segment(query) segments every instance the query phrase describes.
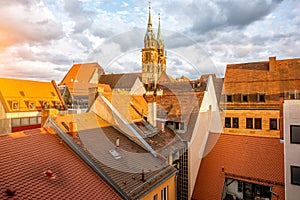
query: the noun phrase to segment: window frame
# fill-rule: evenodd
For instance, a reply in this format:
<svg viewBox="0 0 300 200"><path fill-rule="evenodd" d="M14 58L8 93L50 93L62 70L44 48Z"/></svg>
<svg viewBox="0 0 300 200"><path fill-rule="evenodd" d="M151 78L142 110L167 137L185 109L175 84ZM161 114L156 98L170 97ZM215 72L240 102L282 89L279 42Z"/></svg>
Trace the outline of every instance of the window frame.
<svg viewBox="0 0 300 200"><path fill-rule="evenodd" d="M253 118L246 118L246 125L246 129L253 129L254 128L253 125ZM248 120L251 120L251 127L249 127L247 126L248 124Z"/></svg>
<svg viewBox="0 0 300 200"><path fill-rule="evenodd" d="M19 111L20 109L20 103L17 101L12 101L11 107L13 111ZM15 107L15 105L16 105L16 106Z"/></svg>
<svg viewBox="0 0 300 200"><path fill-rule="evenodd" d="M292 165L290 167L291 183L292 185L296 185L300 186L300 166L296 166ZM299 177L297 181L295 183L295 181L293 177L294 177L294 173L296 173L292 170L294 169L298 169L299 171L298 170L299 176Z"/></svg>
<svg viewBox="0 0 300 200"><path fill-rule="evenodd" d="M269 129L272 130L278 130L278 119L276 118L270 118L269 121ZM275 128L271 128L271 121L275 121L276 123L276 128L274 129Z"/></svg>
<svg viewBox="0 0 300 200"><path fill-rule="evenodd" d="M233 94L226 94L226 103L233 103ZM230 96L230 101L228 101L228 99Z"/></svg>
<svg viewBox="0 0 300 200"><path fill-rule="evenodd" d="M239 128L239 118L237 117L233 117L232 120L232 128ZM235 120L237 120L237 126L235 126Z"/></svg>
<svg viewBox="0 0 300 200"><path fill-rule="evenodd" d="M244 103L248 103L249 101L249 94L244 93L242 94L241 95L241 102ZM244 100L244 97L246 97L247 101Z"/></svg>
<svg viewBox="0 0 300 200"><path fill-rule="evenodd" d="M264 93L258 93L257 96L257 102L262 103L266 103L266 94ZM261 96L263 96L263 101L261 101Z"/></svg>
<svg viewBox="0 0 300 200"><path fill-rule="evenodd" d="M168 200L168 186L164 187L161 191L161 200Z"/></svg>
<svg viewBox="0 0 300 200"><path fill-rule="evenodd" d="M297 127L300 128L300 125L290 125L290 143L293 144L300 144L300 140L298 141L293 141L293 130L292 132L293 128L293 127ZM300 133L300 132L298 133L299 135Z"/></svg>
<svg viewBox="0 0 300 200"><path fill-rule="evenodd" d="M261 130L262 128L262 118L254 118L254 129L258 129ZM259 125L260 123L259 127L255 126L257 125L257 121L260 121Z"/></svg>
<svg viewBox="0 0 300 200"><path fill-rule="evenodd" d="M224 126L226 128L232 128L231 121L231 117L225 117ZM227 123L226 120L229 120L229 126L226 126Z"/></svg>

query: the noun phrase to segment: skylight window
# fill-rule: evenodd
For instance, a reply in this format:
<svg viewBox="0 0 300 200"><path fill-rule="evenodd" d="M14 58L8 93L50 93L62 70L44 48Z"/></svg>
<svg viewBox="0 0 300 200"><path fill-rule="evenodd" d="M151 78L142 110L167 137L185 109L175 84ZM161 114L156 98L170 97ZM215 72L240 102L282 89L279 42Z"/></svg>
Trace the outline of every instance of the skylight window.
<svg viewBox="0 0 300 200"><path fill-rule="evenodd" d="M109 150L110 154L116 159L120 159L122 157L120 155L116 150L112 149L113 150Z"/></svg>

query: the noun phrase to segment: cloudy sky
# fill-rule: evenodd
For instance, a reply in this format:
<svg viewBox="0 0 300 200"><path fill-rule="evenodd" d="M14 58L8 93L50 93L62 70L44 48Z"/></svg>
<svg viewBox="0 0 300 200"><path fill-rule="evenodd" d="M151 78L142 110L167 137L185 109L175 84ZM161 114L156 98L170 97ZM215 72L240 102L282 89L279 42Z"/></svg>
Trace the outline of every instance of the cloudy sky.
<svg viewBox="0 0 300 200"><path fill-rule="evenodd" d="M98 62L106 71L115 73L141 71L141 50L143 46L143 38L147 27L148 7L148 1L143 0L10 0L0 2L0 77L8 77L47 81L54 80L60 82L73 63ZM186 0L168 0L162 1L152 0L151 5L152 19L154 28L158 27L158 12L161 16L162 35L164 40L168 58L167 63L167 72L174 77L187 76L191 78L195 78L204 73L215 73L219 76L224 76L226 64L232 63L268 60L268 56L275 56L279 59L284 59L300 57L300 1L296 0Z"/></svg>

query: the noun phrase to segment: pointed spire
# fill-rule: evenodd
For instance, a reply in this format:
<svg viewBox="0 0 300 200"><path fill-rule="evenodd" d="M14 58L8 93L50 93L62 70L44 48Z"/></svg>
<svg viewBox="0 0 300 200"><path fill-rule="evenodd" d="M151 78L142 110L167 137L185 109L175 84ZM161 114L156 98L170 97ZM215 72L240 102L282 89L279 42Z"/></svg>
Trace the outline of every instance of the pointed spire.
<svg viewBox="0 0 300 200"><path fill-rule="evenodd" d="M148 30L151 29L152 29L152 24L151 11L151 3L149 0L149 10L148 23Z"/></svg>
<svg viewBox="0 0 300 200"><path fill-rule="evenodd" d="M159 23L158 27L157 40L160 41L162 40L161 36L160 23L160 13L158 14L159 16Z"/></svg>
<svg viewBox="0 0 300 200"><path fill-rule="evenodd" d="M158 45L161 45L159 46L163 45L163 41L161 35L160 20L160 12L159 14L159 23L158 28L157 39Z"/></svg>

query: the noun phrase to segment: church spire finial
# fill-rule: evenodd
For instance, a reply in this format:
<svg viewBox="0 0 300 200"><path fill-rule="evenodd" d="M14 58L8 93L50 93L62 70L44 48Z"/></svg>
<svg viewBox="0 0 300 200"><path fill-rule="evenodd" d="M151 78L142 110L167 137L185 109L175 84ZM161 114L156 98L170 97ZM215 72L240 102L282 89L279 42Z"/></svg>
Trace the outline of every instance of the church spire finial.
<svg viewBox="0 0 300 200"><path fill-rule="evenodd" d="M152 24L151 11L151 3L149 0L149 10L148 23L148 28L150 25L152 29Z"/></svg>

